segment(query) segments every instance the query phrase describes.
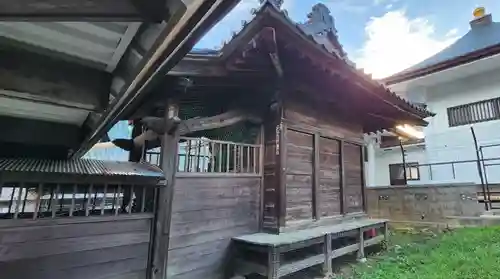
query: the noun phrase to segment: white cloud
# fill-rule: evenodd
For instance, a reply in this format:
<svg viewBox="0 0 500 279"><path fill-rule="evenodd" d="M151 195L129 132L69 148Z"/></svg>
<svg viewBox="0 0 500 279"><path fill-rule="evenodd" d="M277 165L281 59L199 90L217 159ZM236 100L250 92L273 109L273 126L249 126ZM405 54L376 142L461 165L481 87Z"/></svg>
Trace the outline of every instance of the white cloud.
<svg viewBox="0 0 500 279"><path fill-rule="evenodd" d="M364 68L367 73L371 73L376 78L382 78L398 72L407 68L427 58L443 49L452 43L457 39L456 34L457 31L451 30L448 35L441 38L437 38L435 32L434 25L424 18L417 18L411 19L406 16L405 11L400 10L396 11L390 11L380 17L375 17L370 20L365 27L367 38L363 46L357 54L353 56L354 60L358 66Z"/></svg>
<svg viewBox="0 0 500 279"><path fill-rule="evenodd" d="M252 19L253 15L251 13L251 9L259 7L259 0L241 0L233 9L201 39L198 43L196 47L207 48L213 48L217 49L220 48L224 41L230 40L232 32L238 32L241 30L243 21L248 21Z"/></svg>

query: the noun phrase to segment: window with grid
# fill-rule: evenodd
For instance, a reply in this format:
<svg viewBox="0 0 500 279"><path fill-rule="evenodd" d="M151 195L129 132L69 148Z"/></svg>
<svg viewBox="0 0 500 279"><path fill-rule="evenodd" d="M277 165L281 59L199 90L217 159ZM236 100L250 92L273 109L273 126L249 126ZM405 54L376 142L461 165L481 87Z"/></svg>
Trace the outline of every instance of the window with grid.
<svg viewBox="0 0 500 279"><path fill-rule="evenodd" d="M496 98L492 99L486 100L481 101L458 106L452 107L447 109L448 113L448 119L450 128L451 127L464 125L487 121L500 119L500 98Z"/></svg>

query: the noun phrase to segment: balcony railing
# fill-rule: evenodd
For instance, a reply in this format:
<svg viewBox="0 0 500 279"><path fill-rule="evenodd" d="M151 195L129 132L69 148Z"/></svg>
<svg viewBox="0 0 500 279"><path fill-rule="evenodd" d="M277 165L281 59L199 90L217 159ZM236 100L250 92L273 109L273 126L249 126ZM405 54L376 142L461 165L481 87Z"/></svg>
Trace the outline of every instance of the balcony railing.
<svg viewBox="0 0 500 279"><path fill-rule="evenodd" d="M205 138L199 138L181 137L179 145L177 167L177 173L189 173L242 174L260 174L262 165L263 151L262 146L258 144L236 143L236 142L213 140ZM161 165L161 150L158 148L146 152L146 161L159 166Z"/></svg>

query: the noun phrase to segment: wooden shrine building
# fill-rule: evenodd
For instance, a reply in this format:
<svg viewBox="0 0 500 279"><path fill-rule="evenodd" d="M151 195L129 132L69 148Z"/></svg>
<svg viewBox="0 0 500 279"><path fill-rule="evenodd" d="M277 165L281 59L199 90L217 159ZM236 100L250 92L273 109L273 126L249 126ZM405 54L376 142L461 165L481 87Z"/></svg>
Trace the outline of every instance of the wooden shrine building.
<svg viewBox="0 0 500 279"><path fill-rule="evenodd" d="M382 241L385 220L369 220L365 213L365 198L363 134L394 127L400 124L426 125L423 119L433 114L400 98L359 70L349 60L338 40L333 18L325 5L315 4L306 23L298 24L289 19L286 13L280 9L280 1L263 1L253 18L218 51L205 50L193 51L182 60L127 119L137 119L132 136L139 138L147 133L158 134L146 140L147 152L142 151L141 144L122 141L115 142L122 147L131 150L131 160L140 160L142 153L150 162L160 164L166 175L167 186L161 190L157 224L155 268L166 273L167 278L220 278L237 274L259 273L270 278L277 278L314 265L323 264L326 272L331 272L331 259L350 252L358 251L358 256L363 257L364 247ZM368 234L374 227L382 236ZM230 264L229 258L239 263Z"/></svg>

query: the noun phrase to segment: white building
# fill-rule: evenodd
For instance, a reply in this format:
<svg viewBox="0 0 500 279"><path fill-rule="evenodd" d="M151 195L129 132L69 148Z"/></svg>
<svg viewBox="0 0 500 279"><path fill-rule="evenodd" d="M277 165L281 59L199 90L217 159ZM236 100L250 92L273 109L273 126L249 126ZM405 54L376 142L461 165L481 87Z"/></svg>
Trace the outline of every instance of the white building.
<svg viewBox="0 0 500 279"><path fill-rule="evenodd" d="M470 30L452 45L422 62L384 80L387 86L399 95L414 103L425 105L435 116L428 119L429 125L423 129L423 141L411 144L404 144L407 184L429 184L470 182L481 183L476 162L459 163L458 161L477 160L476 151L470 127L474 128L479 146L500 144L500 23L492 21L492 15L484 15L481 10L470 23ZM403 158L397 137L390 138L390 132L376 135L367 135L367 186L384 186L404 183ZM486 177L490 183L500 183L500 166L486 166ZM500 146L484 147L484 158L500 158ZM500 163L500 161L488 160L484 164Z"/></svg>

